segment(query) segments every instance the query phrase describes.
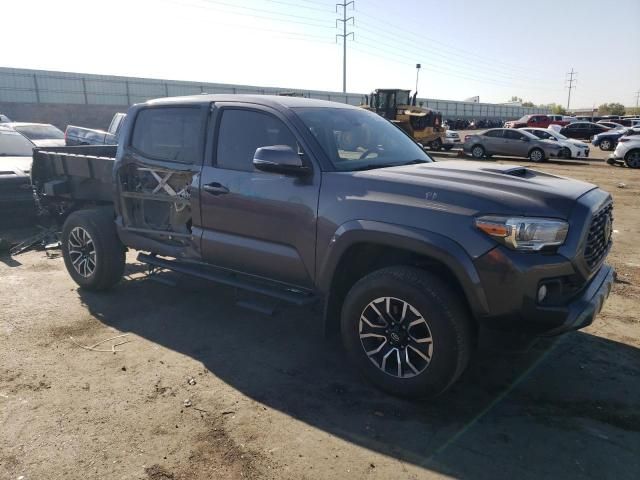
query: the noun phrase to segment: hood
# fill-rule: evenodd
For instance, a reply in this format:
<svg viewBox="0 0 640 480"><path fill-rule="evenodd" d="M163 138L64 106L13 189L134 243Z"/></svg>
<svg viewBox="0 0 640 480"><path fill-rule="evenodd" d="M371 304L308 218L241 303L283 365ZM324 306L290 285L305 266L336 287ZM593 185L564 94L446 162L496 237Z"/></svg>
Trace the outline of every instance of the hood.
<svg viewBox="0 0 640 480"><path fill-rule="evenodd" d="M377 169L352 173L355 177L363 180L369 195L381 203L393 203L467 215L489 214L542 216L567 219L577 199L597 187L592 184L549 174L519 166L467 161L446 161L424 164Z"/></svg>
<svg viewBox="0 0 640 480"><path fill-rule="evenodd" d="M32 161L32 157L21 156L17 156L5 157L0 156L0 175L4 175L13 174L20 176L26 175L28 176L31 169Z"/></svg>
<svg viewBox="0 0 640 480"><path fill-rule="evenodd" d="M35 145L37 147L50 147L65 146L66 144L64 139L41 139L37 140L31 140Z"/></svg>

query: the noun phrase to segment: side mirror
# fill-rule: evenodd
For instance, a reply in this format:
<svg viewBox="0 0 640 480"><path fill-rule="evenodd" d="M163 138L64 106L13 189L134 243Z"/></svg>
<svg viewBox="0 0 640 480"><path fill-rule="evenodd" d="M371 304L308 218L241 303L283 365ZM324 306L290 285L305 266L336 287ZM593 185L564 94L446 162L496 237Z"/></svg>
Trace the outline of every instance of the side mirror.
<svg viewBox="0 0 640 480"><path fill-rule="evenodd" d="M292 148L287 145L274 145L258 148L254 154L253 164L256 169L267 172L279 173L288 175L301 176L309 174L311 171L308 167L304 165L299 155Z"/></svg>

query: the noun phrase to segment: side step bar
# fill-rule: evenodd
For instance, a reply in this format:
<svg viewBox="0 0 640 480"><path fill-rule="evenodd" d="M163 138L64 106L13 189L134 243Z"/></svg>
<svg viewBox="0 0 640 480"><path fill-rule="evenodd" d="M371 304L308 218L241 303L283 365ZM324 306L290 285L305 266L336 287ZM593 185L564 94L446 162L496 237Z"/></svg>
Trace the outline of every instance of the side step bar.
<svg viewBox="0 0 640 480"><path fill-rule="evenodd" d="M301 306L311 304L317 301L318 297L308 291L289 289L283 286L260 282L254 277L224 270L189 264L173 260L169 260L152 255L143 253L139 253L137 259L141 262L156 267L230 286L281 300L293 304Z"/></svg>

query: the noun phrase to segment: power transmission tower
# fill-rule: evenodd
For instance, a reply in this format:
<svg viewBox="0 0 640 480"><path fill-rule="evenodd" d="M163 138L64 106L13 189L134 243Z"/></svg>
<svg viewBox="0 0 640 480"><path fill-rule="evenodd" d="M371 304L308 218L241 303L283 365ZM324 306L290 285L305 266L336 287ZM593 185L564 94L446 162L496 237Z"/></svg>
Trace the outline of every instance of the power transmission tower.
<svg viewBox="0 0 640 480"><path fill-rule="evenodd" d="M577 82L577 72L574 72L573 67L571 71L567 75L569 76L568 80L567 80L569 84L568 88L569 92L568 93L567 109L568 111L570 106L571 90L574 88L576 88L575 85ZM576 77L576 79L574 79L574 74Z"/></svg>
<svg viewBox="0 0 640 480"><path fill-rule="evenodd" d="M352 7L352 9L355 8L354 0L348 1L344 0L344 2L336 4L336 13L338 13L338 8L342 6L342 18L336 19L336 29L339 21L343 23L343 34L336 34L336 40L341 37L343 40L343 93L346 93L346 63L347 53L346 42L349 35L351 35L354 39L354 33L352 32L347 33L347 24L350 20L354 25L354 16L347 17L347 8L350 4Z"/></svg>

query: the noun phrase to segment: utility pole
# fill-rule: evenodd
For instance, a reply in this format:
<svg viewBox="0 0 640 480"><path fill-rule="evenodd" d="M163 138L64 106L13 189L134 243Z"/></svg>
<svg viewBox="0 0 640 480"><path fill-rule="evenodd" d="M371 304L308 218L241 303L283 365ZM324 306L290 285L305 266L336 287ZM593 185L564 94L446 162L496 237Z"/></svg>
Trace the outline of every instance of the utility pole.
<svg viewBox="0 0 640 480"><path fill-rule="evenodd" d="M342 18L336 19L336 29L339 21L343 23L343 34L336 34L336 41L340 36L343 40L343 93L346 93L346 63L347 53L346 42L349 35L351 35L354 39L354 33L352 32L347 33L347 24L350 20L354 25L354 17L352 16L347 18L347 8L350 4L353 10L354 6L355 8L354 0L348 1L344 0L343 3L336 3L336 13L338 13L338 8L342 6Z"/></svg>
<svg viewBox="0 0 640 480"><path fill-rule="evenodd" d="M415 91L417 95L418 90L418 86L419 72L421 68L421 64L417 63L419 64L416 64L417 73L416 74L416 84Z"/></svg>
<svg viewBox="0 0 640 480"><path fill-rule="evenodd" d="M568 112L570 106L571 90L577 87L575 87L575 83L577 83L577 79L578 78L574 79L574 74L577 78L577 72L574 72L573 67L571 71L567 75L569 76L568 80L567 80L569 84L568 89L569 90L568 97L567 106L567 110Z"/></svg>
<svg viewBox="0 0 640 480"><path fill-rule="evenodd" d="M640 91L639 89L636 93L636 109L638 109L639 105L640 95ZM636 113L640 113L640 112L638 112Z"/></svg>

